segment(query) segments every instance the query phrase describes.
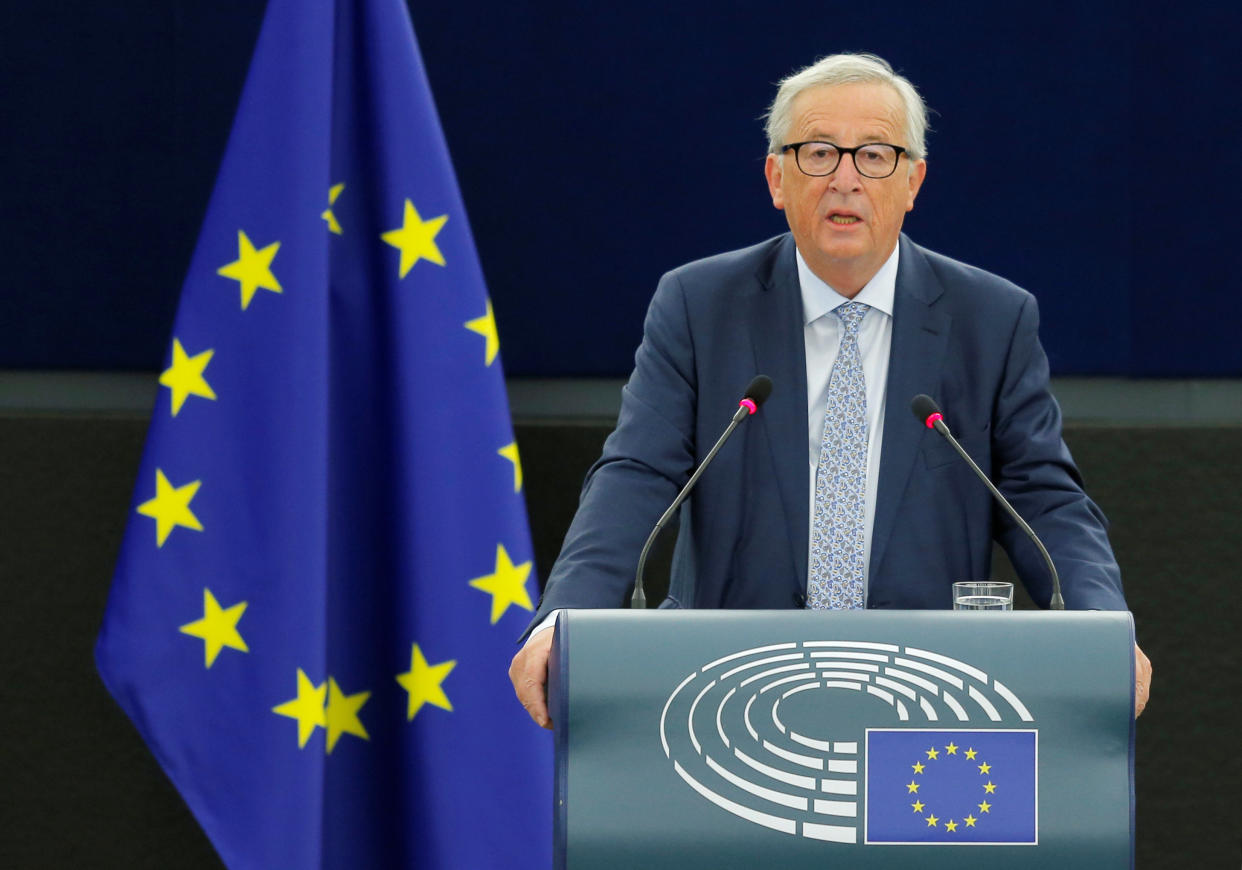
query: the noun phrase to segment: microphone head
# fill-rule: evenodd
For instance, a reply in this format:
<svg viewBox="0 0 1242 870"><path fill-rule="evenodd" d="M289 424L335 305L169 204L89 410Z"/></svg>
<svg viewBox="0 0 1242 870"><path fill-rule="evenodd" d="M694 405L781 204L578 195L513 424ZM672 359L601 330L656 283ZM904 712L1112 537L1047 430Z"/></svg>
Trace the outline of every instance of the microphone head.
<svg viewBox="0 0 1242 870"><path fill-rule="evenodd" d="M934 415L940 415L941 412L936 402L930 396L923 394L919 394L912 399L910 407L913 413L920 422L931 428L932 424L929 420Z"/></svg>
<svg viewBox="0 0 1242 870"><path fill-rule="evenodd" d="M758 375L752 379L746 390L744 398L752 401L756 408L762 405L771 394L773 387L773 382L767 375Z"/></svg>

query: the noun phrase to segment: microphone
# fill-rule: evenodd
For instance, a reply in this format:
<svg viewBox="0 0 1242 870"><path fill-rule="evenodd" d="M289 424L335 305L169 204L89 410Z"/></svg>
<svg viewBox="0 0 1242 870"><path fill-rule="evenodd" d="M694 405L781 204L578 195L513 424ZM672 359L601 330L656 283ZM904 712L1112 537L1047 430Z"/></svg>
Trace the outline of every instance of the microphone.
<svg viewBox="0 0 1242 870"><path fill-rule="evenodd" d="M770 378L765 375L756 375L749 384L728 426L669 507L659 519L647 539L639 558L631 604L631 609L646 609L646 600L643 587L643 573L649 552L660 531L689 494L704 471L741 422L756 413L772 392L773 384Z"/></svg>
<svg viewBox="0 0 1242 870"><path fill-rule="evenodd" d="M1053 610L1064 610L1065 606L1061 591L1059 576L1055 566L1046 548L1034 531L1023 519L960 445L949 429L935 400L924 394L919 394L911 401L911 410L917 418L929 428L934 429L947 439L956 451L969 465L1003 507L1030 539L1034 542L1045 561L1051 577L1053 589L1049 607Z"/></svg>

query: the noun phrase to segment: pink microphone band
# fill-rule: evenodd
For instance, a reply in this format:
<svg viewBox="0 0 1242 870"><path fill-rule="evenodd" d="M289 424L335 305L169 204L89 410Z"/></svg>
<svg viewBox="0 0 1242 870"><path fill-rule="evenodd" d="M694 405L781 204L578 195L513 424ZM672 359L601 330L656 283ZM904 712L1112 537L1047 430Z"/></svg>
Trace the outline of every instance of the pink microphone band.
<svg viewBox="0 0 1242 870"><path fill-rule="evenodd" d="M752 415L757 412L757 407L755 402L749 398L745 398L739 401L739 406L747 408L750 415Z"/></svg>
<svg viewBox="0 0 1242 870"><path fill-rule="evenodd" d="M939 421L943 421L943 415L939 412L934 412L926 418L926 426L930 429L935 427L935 423Z"/></svg>

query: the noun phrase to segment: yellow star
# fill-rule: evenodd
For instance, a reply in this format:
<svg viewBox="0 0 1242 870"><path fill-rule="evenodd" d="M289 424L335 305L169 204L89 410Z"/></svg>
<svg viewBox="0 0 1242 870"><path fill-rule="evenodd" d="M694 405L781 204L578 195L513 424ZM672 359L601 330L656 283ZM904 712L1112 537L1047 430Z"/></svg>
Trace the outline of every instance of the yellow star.
<svg viewBox="0 0 1242 870"><path fill-rule="evenodd" d="M958 824L955 820L951 820L945 824L945 829L950 832L955 832Z"/></svg>
<svg viewBox="0 0 1242 870"><path fill-rule="evenodd" d="M931 748L926 752L928 759L933 760L937 760L939 752L935 748Z"/></svg>
<svg viewBox="0 0 1242 870"><path fill-rule="evenodd" d="M936 826L939 819L933 815L929 815L926 820L929 827L933 827Z"/></svg>
<svg viewBox="0 0 1242 870"><path fill-rule="evenodd" d="M916 802L911 805L915 813L922 813L924 808L924 804L920 801L916 800Z"/></svg>
<svg viewBox="0 0 1242 870"><path fill-rule="evenodd" d="M968 760L974 760L978 752L972 748L971 748L966 751L965 755Z"/></svg>
<svg viewBox="0 0 1242 870"><path fill-rule="evenodd" d="M210 668L224 646L244 652L250 651L237 629L237 624L248 605L244 601L223 610L209 589L203 588L204 616L200 619L181 626L179 632L204 640L205 666Z"/></svg>
<svg viewBox="0 0 1242 870"><path fill-rule="evenodd" d="M157 545L161 548L175 527L180 526L199 531L204 530L201 524L188 506L201 485L201 481L195 481L176 488L172 486L161 470L157 468L156 493L154 498L143 503L136 509L138 513L155 519L157 523Z"/></svg>
<svg viewBox="0 0 1242 870"><path fill-rule="evenodd" d="M492 595L491 614L491 624L495 624L506 611L510 605L514 604L528 611L533 611L533 605L525 584L532 567L532 562L528 561L516 566L511 561L503 545L498 544L497 548L494 573L470 580L469 585Z"/></svg>
<svg viewBox="0 0 1242 870"><path fill-rule="evenodd" d="M445 214L424 222L410 200L406 199L404 203L403 226L381 234L382 240L401 251L399 275L403 279L419 259L425 259L442 266L446 265L444 259L434 239L448 218Z"/></svg>
<svg viewBox="0 0 1242 870"><path fill-rule="evenodd" d="M924 771L924 765L920 762L916 762L912 767L912 768L916 774L922 774Z"/></svg>
<svg viewBox="0 0 1242 870"><path fill-rule="evenodd" d="M335 216L331 208L345 187L344 183L340 183L330 187L329 192L329 208L323 211L319 216L327 222L330 232L338 235L342 234L342 229Z"/></svg>
<svg viewBox="0 0 1242 870"><path fill-rule="evenodd" d="M979 770L981 775L990 773L990 765L985 762L979 765Z"/></svg>
<svg viewBox="0 0 1242 870"><path fill-rule="evenodd" d="M958 746L951 742L950 744L945 747L946 753L950 755L954 755L957 754Z"/></svg>
<svg viewBox="0 0 1242 870"><path fill-rule="evenodd" d="M996 786L990 781L984 785L985 793L992 794L995 792Z"/></svg>
<svg viewBox="0 0 1242 870"><path fill-rule="evenodd" d="M191 357L187 355L178 339L174 338L171 366L162 373L159 379L160 384L171 389L171 416L176 416L190 394L214 400L216 395L203 377L203 372L213 355L215 350L209 349Z"/></svg>
<svg viewBox="0 0 1242 870"><path fill-rule="evenodd" d="M522 485L522 471L516 441L511 443L499 449L498 454L512 462L514 466L514 493L520 492Z"/></svg>
<svg viewBox="0 0 1242 870"><path fill-rule="evenodd" d="M410 670L396 676L396 681L408 692L407 721L411 721L426 702L451 712L453 708L442 687L443 682L456 665L455 659L430 666L417 643L412 646Z"/></svg>
<svg viewBox="0 0 1242 870"><path fill-rule="evenodd" d="M329 677L326 709L324 709L325 728L327 732L326 751L329 755L344 732L369 740L369 736L358 717L358 712L371 695L370 690L351 695L344 694L333 677Z"/></svg>
<svg viewBox="0 0 1242 870"><path fill-rule="evenodd" d="M964 820L968 827L974 827L976 823L977 819L972 815L968 815Z"/></svg>
<svg viewBox="0 0 1242 870"><path fill-rule="evenodd" d="M485 315L475 319L465 322L464 327L486 338L485 351L485 365L490 366L498 355L499 345L498 335L494 319L493 307L489 297L487 302Z"/></svg>
<svg viewBox="0 0 1242 870"><path fill-rule="evenodd" d="M913 781L906 786L908 789L908 793L917 793L919 788L919 784Z"/></svg>
<svg viewBox="0 0 1242 870"><path fill-rule="evenodd" d="M324 727L326 722L324 707L327 684L314 685L300 667L297 671L297 697L271 709L274 713L298 720L299 749L305 746L316 726Z"/></svg>
<svg viewBox="0 0 1242 870"><path fill-rule="evenodd" d="M258 288L262 287L276 293L282 293L282 288L271 271L271 264L280 246L280 242L275 242L257 251L245 233L238 230L239 254L238 259L218 269L218 275L238 281L240 285L242 310L247 309Z"/></svg>
<svg viewBox="0 0 1242 870"><path fill-rule="evenodd" d="M989 813L990 809L992 805L985 801L977 805L981 813Z"/></svg>

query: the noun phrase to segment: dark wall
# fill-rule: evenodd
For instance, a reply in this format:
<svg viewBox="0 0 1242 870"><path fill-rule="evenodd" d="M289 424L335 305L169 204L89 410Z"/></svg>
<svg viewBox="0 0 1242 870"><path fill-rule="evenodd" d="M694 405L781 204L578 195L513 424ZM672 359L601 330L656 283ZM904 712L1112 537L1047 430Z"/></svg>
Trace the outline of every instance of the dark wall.
<svg viewBox="0 0 1242 870"><path fill-rule="evenodd" d="M147 423L138 416L25 416L0 414L0 658L0 768L5 780L0 792L0 863L1 867L219 868L210 846L94 672L91 650L100 624ZM1112 533L1142 645L1154 662L1153 700L1139 723L1137 752L1138 868L1237 869L1242 853L1231 785L1242 779L1236 735L1242 708L1242 658L1233 624L1242 608L1236 518L1242 514L1242 427L1074 427L1066 435L1093 494L1113 521ZM539 569L547 571L574 509L580 478L597 455L609 425L517 422Z"/></svg>
<svg viewBox="0 0 1242 870"><path fill-rule="evenodd" d="M895 2L806 6L691 0L679 3L412 3L413 17L490 285L510 375L627 374L647 301L662 271L691 259L760 240L783 230L782 217L770 207L761 173L764 145L759 120L777 79L822 54L844 50L878 51L911 76L934 110L928 181L907 227L918 242L1010 277L1037 294L1043 307L1045 340L1056 372L1147 375L1242 375L1242 346L1231 334L1242 315L1230 264L1242 178L1232 154L1242 132L1235 93L1242 76L1242 10L1237 5L1194 0L1172 7L1154 0L1027 4ZM259 26L263 4L235 0L101 3L67 0L52 4L8 4L0 54L0 164L6 168L0 229L0 367L156 370L164 357L173 311Z"/></svg>

